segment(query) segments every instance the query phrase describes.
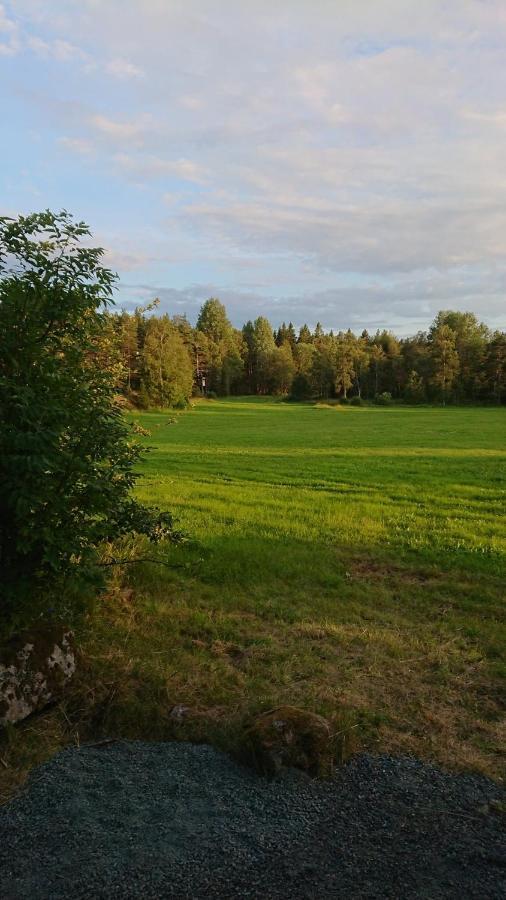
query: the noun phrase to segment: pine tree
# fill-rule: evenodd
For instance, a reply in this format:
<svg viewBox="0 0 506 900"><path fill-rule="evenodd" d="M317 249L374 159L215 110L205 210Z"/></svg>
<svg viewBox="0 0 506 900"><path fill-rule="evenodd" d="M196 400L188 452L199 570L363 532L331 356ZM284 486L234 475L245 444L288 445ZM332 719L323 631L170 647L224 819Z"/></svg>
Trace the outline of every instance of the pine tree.
<svg viewBox="0 0 506 900"><path fill-rule="evenodd" d="M313 338L310 330L306 323L299 329L299 334L297 339L297 343L312 343Z"/></svg>
<svg viewBox="0 0 506 900"><path fill-rule="evenodd" d="M324 331L322 326L320 322L317 322L314 333L313 338L314 342L317 343L322 339L324 335Z"/></svg>
<svg viewBox="0 0 506 900"><path fill-rule="evenodd" d="M436 331L443 325L447 325L455 333L455 344L459 360L459 378L455 385L457 395L461 397L466 396L470 399L477 399L483 386L484 364L487 348L487 343L490 339L490 332L486 325L480 323L474 313L446 310L438 313L432 326L432 331Z"/></svg>
<svg viewBox="0 0 506 900"><path fill-rule="evenodd" d="M293 352L297 341L295 330L292 322L290 321L287 328L287 339L290 344Z"/></svg>
<svg viewBox="0 0 506 900"><path fill-rule="evenodd" d="M228 318L224 305L216 298L211 298L203 304L198 318L196 328L207 338L206 357L206 389L226 394L230 392L233 384L242 377L243 365L235 332Z"/></svg>
<svg viewBox="0 0 506 900"><path fill-rule="evenodd" d="M431 383L439 390L444 406L459 371L459 359L456 347L456 333L447 325L440 325L431 333L431 356L433 368Z"/></svg>
<svg viewBox="0 0 506 900"><path fill-rule="evenodd" d="M252 340L255 377L255 386L258 393L267 393L269 389L270 367L270 359L276 347L272 328L268 320L265 317L261 316L254 321Z"/></svg>

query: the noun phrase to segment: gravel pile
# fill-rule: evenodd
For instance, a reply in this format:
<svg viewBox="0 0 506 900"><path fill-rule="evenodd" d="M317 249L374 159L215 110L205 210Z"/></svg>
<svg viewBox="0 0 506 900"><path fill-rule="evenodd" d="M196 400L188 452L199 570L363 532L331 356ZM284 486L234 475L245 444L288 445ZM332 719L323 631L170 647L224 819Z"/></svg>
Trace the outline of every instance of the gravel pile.
<svg viewBox="0 0 506 900"><path fill-rule="evenodd" d="M51 898L143 898L262 898L401 898L504 898L506 894L506 860L500 788L485 778L452 775L409 758L358 756L327 782L310 781L295 771L268 783L210 747L179 743L153 744L122 742L65 750L35 772L25 793L0 810L0 892L1 900Z"/></svg>

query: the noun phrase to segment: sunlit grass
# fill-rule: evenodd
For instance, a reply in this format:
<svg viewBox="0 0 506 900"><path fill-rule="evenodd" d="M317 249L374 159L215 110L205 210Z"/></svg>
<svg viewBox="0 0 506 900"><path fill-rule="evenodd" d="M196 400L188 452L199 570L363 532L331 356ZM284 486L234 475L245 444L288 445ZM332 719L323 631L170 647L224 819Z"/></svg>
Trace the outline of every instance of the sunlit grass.
<svg viewBox="0 0 506 900"><path fill-rule="evenodd" d="M92 615L82 636L86 668L66 708L49 714L46 737L38 742L39 756L47 752L47 734L53 735L51 746L92 736L116 734L149 739L192 738L233 750L245 716L285 702L312 708L339 723L350 722L358 747L415 753L455 767L476 768L497 776L503 770L505 738L503 714L506 634L504 613L506 529L506 409L348 408L306 404L293 405L254 398L201 403L185 413L145 413L137 417L151 433L143 441L153 449L143 466L137 491L142 500L172 510L190 539L188 545L163 551L166 565L142 564L117 572L108 597ZM181 724L168 714L179 703L192 709ZM10 767L16 750L24 750L22 728L4 762ZM135 554L139 548L126 542L121 552ZM27 730L27 740L31 748L35 737Z"/></svg>
<svg viewBox="0 0 506 900"><path fill-rule="evenodd" d="M152 431L146 442L153 446L139 494L150 502L170 502L180 516L182 524L203 540L210 533L242 531L247 527L279 541L291 536L328 544L387 545L402 551L412 549L441 550L449 556L468 554L493 556L503 554L506 545L505 530L500 521L506 501L506 419L503 410L475 409L372 409L332 408L264 402L231 401L206 403L169 425L165 414L144 414L141 422Z"/></svg>

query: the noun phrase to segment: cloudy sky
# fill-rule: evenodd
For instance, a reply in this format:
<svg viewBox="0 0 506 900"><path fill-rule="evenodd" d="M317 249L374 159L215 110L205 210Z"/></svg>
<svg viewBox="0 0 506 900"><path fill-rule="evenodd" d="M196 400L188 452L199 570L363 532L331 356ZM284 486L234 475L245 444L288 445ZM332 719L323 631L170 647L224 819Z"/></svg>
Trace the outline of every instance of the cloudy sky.
<svg viewBox="0 0 506 900"><path fill-rule="evenodd" d="M119 300L127 309L158 295L169 313L186 312L192 321L208 295L221 297L235 325L263 313L276 325L284 319L336 328L389 327L404 335L426 327L439 308L473 309L492 327L506 327L506 0L112 0L14 0L0 4L1 210L7 214L65 207L87 221L121 278Z"/></svg>

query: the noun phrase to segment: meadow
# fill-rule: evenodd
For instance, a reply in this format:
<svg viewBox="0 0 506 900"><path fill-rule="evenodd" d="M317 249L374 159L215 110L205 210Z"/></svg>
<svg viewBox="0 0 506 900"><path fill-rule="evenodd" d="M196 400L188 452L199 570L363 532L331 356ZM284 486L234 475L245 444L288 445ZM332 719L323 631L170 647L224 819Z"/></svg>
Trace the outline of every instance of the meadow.
<svg viewBox="0 0 506 900"><path fill-rule="evenodd" d="M192 410L139 413L133 417L148 433L141 440L150 447L137 488L140 499L173 511L189 540L166 550L148 547L142 552L161 561L114 567L110 591L90 615L82 634L83 674L66 705L19 729L10 746L25 766L65 743L115 734L134 738L206 740L233 751L244 720L254 712L287 703L307 707L330 717L342 738L341 753L355 748L415 754L453 768L476 769L498 778L504 771L504 689L506 632L504 613L506 529L506 410L494 408L345 407L328 404L290 404L260 397L197 402ZM126 539L115 554L133 558L139 547Z"/></svg>

